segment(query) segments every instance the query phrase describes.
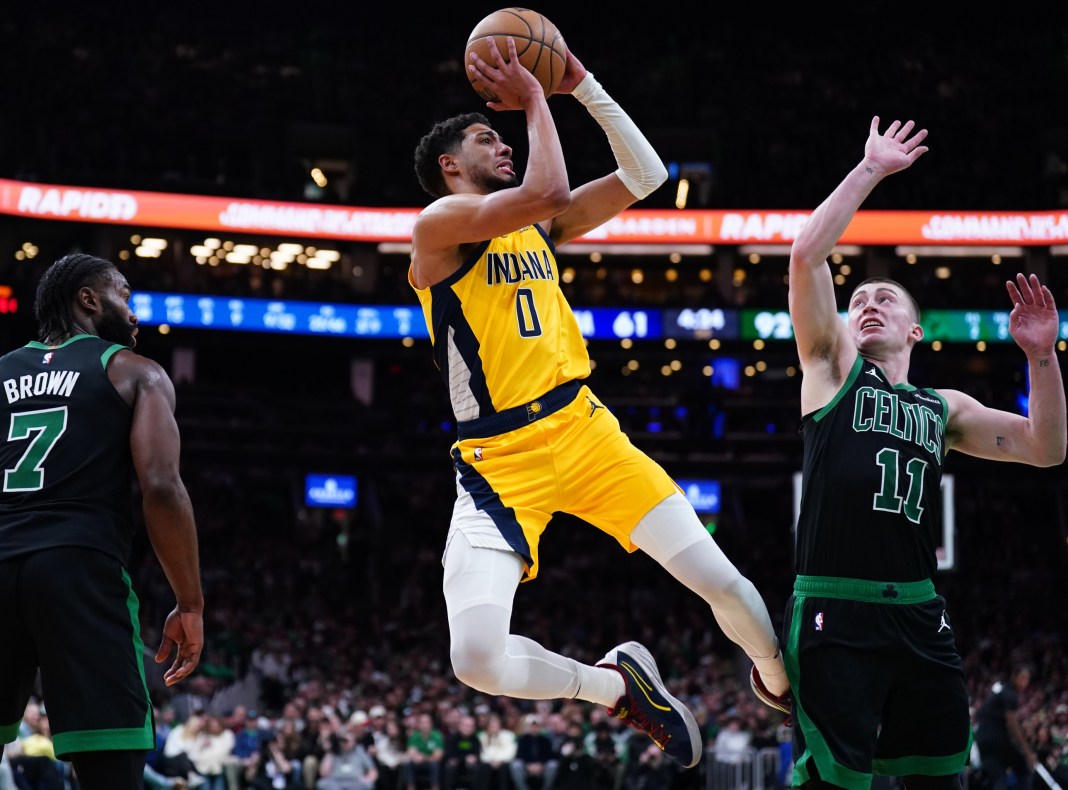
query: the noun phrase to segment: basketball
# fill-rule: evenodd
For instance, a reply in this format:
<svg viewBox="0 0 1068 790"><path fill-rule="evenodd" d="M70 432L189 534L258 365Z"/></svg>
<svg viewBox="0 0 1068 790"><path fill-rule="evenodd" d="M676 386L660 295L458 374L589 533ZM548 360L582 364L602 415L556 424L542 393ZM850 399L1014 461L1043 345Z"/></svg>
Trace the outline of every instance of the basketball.
<svg viewBox="0 0 1068 790"><path fill-rule="evenodd" d="M495 11L483 18L473 29L468 39L464 56L465 67L471 64L470 55L473 51L489 64L494 64L489 42L495 38L499 51L508 60L507 37L511 36L515 41L517 53L520 63L538 78L547 97L556 89L562 79L566 63L567 53L563 38L557 27L543 15L530 9L513 7ZM467 71L469 81L478 93L488 101L494 101L498 98L484 85L477 84L471 73Z"/></svg>

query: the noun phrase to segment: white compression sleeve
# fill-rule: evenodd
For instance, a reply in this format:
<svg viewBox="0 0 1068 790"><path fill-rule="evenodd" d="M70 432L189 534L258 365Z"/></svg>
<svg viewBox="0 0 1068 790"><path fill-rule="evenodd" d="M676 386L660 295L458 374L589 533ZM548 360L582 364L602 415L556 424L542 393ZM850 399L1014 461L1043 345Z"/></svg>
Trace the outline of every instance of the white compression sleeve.
<svg viewBox="0 0 1068 790"><path fill-rule="evenodd" d="M549 650L528 638L510 633L510 623L514 596L524 567L517 553L472 547L463 534L454 534L446 552L443 585L450 630L450 655L455 675L463 683L483 693L527 699L578 698L610 707L614 707L625 690L622 677L617 670L586 665Z"/></svg>
<svg viewBox="0 0 1068 790"><path fill-rule="evenodd" d="M640 200L651 194L667 180L668 173L656 152L632 120L606 92L590 71L571 94L582 103L605 132L618 165L617 175L627 188Z"/></svg>

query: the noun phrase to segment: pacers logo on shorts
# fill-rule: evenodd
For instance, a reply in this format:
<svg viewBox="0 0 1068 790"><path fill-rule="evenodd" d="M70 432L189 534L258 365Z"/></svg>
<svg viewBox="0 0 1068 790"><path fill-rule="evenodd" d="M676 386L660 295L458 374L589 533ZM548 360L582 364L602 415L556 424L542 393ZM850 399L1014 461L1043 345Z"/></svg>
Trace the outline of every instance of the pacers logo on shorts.
<svg viewBox="0 0 1068 790"><path fill-rule="evenodd" d="M534 401L526 405L528 421L529 422L535 421L543 408L541 403L538 401Z"/></svg>

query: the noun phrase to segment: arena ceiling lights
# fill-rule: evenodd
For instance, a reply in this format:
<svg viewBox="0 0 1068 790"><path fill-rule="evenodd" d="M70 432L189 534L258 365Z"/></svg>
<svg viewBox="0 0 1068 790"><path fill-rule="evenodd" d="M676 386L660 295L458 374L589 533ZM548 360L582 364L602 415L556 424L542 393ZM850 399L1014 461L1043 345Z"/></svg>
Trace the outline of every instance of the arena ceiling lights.
<svg viewBox="0 0 1068 790"><path fill-rule="evenodd" d="M223 261L240 265L253 264L280 271L285 270L292 263L305 266L310 269L327 270L342 257L340 251L333 249L323 249L294 242L282 242L273 247L262 247L248 243L236 243L216 237L207 237L199 244L192 245L189 250L198 264L217 265Z"/></svg>

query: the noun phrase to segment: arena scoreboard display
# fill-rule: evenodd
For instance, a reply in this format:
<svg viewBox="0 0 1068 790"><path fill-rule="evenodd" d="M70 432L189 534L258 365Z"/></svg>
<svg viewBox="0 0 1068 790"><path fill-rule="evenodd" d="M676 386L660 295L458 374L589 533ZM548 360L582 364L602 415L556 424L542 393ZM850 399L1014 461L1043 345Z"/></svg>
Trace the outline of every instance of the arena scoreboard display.
<svg viewBox="0 0 1068 790"><path fill-rule="evenodd" d="M977 310L926 310L921 313L921 323L924 329L926 341L959 342L1011 342L1009 331L1009 311ZM777 311L744 309L739 312L739 337L744 340L788 340L793 338L792 325L788 311ZM1059 312L1060 323L1059 338L1068 340L1068 310ZM840 317L845 321L845 312L840 312Z"/></svg>
<svg viewBox="0 0 1068 790"><path fill-rule="evenodd" d="M429 334L419 305L366 305L154 292L135 292L130 301L141 323L147 326L168 325L172 327L366 338L429 338ZM643 308L578 307L573 310L584 337L590 340L659 340L664 338L707 340L779 341L794 339L788 311L742 309L700 308L671 309ZM921 315L927 341L952 342L1011 342L1008 311L958 310L928 310ZM1060 339L1068 339L1068 311L1060 311Z"/></svg>

